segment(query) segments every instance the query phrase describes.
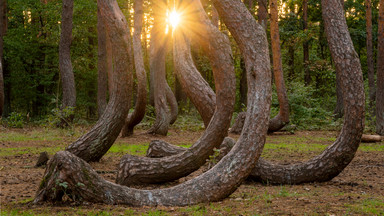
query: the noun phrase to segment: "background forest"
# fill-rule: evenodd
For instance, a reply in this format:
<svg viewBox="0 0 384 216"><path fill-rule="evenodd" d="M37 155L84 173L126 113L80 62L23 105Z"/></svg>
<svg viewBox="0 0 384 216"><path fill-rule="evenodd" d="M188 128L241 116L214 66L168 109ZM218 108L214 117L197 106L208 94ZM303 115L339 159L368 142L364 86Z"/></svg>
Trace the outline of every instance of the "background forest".
<svg viewBox="0 0 384 216"><path fill-rule="evenodd" d="M3 120L11 126L13 121L29 122L37 124L45 124L49 118L54 118L61 104L61 90L59 66L59 48L62 1L56 0L45 1L27 0L7 0L8 25L4 40L4 64L5 106ZM304 22L302 1L294 0L282 0L279 4L279 24L283 67L290 108L290 122L301 129L331 129L340 127L341 109L337 101L336 76L326 40L321 12L320 0L308 0L308 20ZM75 123L93 122L98 118L97 109L97 5L95 0L74 0L73 29L71 55L76 84L77 98L75 112ZM363 0L346 0L344 5L349 29L355 48L360 58L364 76L368 105L369 101L367 54L366 9ZM174 76L172 54L172 43L169 43L166 66L167 70L167 80L174 92L179 103L179 110L182 115L200 118L192 105L183 94ZM236 112L240 112L246 108L246 90L243 85L245 73L244 63L235 41L231 38L236 71L237 85ZM153 22L151 3L145 0L142 42L146 71L149 72L149 48L150 33ZM204 77L213 88L213 76L209 62L198 45L193 45L193 56L197 67ZM377 58L378 0L372 0L373 58L375 63ZM133 0L118 0L119 4L133 31ZM367 130L375 131L374 106L367 105L366 120ZM246 1L257 20L257 10L259 6L257 1ZM279 108L276 93L273 94L272 115L277 115ZM147 120L153 119L154 109L151 105L147 105ZM308 44L309 60L305 60L303 44ZM207 0L204 5L207 12L211 15L211 3ZM219 28L224 32L228 32L224 24L220 22ZM13 126L22 126L21 123Z"/></svg>

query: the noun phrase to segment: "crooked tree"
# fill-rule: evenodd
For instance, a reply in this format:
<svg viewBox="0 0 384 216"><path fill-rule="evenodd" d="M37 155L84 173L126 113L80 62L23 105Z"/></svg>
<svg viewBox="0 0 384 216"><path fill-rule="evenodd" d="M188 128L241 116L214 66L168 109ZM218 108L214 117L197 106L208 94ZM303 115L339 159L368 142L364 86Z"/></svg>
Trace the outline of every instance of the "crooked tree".
<svg viewBox="0 0 384 216"><path fill-rule="evenodd" d="M359 58L354 49L353 44L348 29L342 6L339 0L322 0L322 13L328 42L333 60L338 74L343 81L340 86L343 96L345 118L343 127L336 141L319 155L305 162L294 164L284 165L276 164L260 159L250 177L254 179L277 184L296 184L315 181L319 182L323 181L327 181L338 175L352 160L359 146L364 127L364 116L365 98L362 72Z"/></svg>
<svg viewBox="0 0 384 216"><path fill-rule="evenodd" d="M124 126L122 130L122 137L126 137L132 135L134 127L141 122L145 115L146 110L147 90L147 78L145 69L142 49L141 38L142 29L144 12L143 9L143 0L136 0L134 3L134 22L133 45L133 50L135 70L137 79L137 97L134 112L128 115Z"/></svg>
<svg viewBox="0 0 384 216"><path fill-rule="evenodd" d="M222 200L233 192L247 176L256 162L265 143L271 98L271 78L269 67L268 44L262 27L256 23L248 23L253 25L247 28L255 28L257 35L251 36L259 39L255 41L259 48L255 57L257 61L254 73L249 73L249 87L248 104L250 108L247 112L246 125L237 143L230 153L211 169L198 177L171 188L151 190L139 190L111 183L103 179L84 161L68 152L58 152L49 163L43 181L35 198L34 203L45 201L60 201L65 191L68 196L75 200L113 204L123 204L137 206L181 206L190 205L202 202L209 202ZM109 18L108 25L117 24L112 21L119 21L119 28L126 28L119 19L112 19L122 14L115 1L104 0L102 6ZM187 1L193 11L204 12L200 2L196 0ZM235 10L234 14L238 8L235 3L242 3L222 0L228 9ZM241 10L234 19L238 20L249 19L249 14ZM57 182L68 182L66 189L62 188ZM181 38L177 39L177 43L183 43L181 34ZM222 95L218 93L218 104ZM212 122L216 119L214 115ZM207 25L207 21L202 24ZM224 83L229 82L225 79ZM225 62L216 62L220 64ZM223 125L214 125L219 127Z"/></svg>
<svg viewBox="0 0 384 216"><path fill-rule="evenodd" d="M102 9L102 14L101 14L106 21L108 36L111 42L113 54L114 66L110 79L111 87L110 96L108 104L103 114L89 132L80 137L76 141L66 148L66 150L88 162L93 161L99 161L102 157L109 149L113 144L117 138L123 126L129 110L131 96L130 92L133 84L132 81L133 62L128 54L132 52L131 41L129 30L128 30L120 25L128 25L124 16L116 13L117 20L111 20L110 14L105 14ZM105 8L105 2L99 0L98 4L103 4ZM116 6L111 6L113 10L117 10ZM113 2L109 2L110 4L114 4ZM124 36L124 40L120 39Z"/></svg>

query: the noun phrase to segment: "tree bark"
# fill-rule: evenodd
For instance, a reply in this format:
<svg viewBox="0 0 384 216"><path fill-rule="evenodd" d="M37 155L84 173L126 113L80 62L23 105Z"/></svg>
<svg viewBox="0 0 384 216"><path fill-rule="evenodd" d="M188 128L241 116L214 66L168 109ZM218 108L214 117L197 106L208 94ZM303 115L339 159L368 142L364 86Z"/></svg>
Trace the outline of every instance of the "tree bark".
<svg viewBox="0 0 384 216"><path fill-rule="evenodd" d="M372 5L371 0L365 0L366 14L366 30L367 36L366 40L367 52L367 59L368 75L369 91L369 95L370 113L374 115L375 112L373 111L374 109L375 93L376 92L375 87L374 66L373 52L372 35Z"/></svg>
<svg viewBox="0 0 384 216"><path fill-rule="evenodd" d="M137 80L137 97L134 112L128 115L124 126L121 132L123 137L127 137L133 134L133 130L135 126L141 122L145 115L146 110L147 90L147 78L145 69L142 49L141 38L142 29L144 12L143 9L143 0L136 0L134 3L134 24L133 43L133 47L135 67L136 74Z"/></svg>
<svg viewBox="0 0 384 216"><path fill-rule="evenodd" d="M266 29L267 29L268 15L268 0L257 0L258 2L258 20L259 24L260 24Z"/></svg>
<svg viewBox="0 0 384 216"><path fill-rule="evenodd" d="M0 0L0 117L2 116L4 109L4 101L5 97L4 86L4 78L3 74L4 62L4 55L3 57L4 51L4 43L3 38L5 34L7 29L7 25L6 6L6 0Z"/></svg>
<svg viewBox="0 0 384 216"><path fill-rule="evenodd" d="M167 101L169 105L170 115L170 125L175 124L173 123L177 120L178 112L178 104L175 95L169 86L167 82L166 84L166 95Z"/></svg>
<svg viewBox="0 0 384 216"><path fill-rule="evenodd" d="M364 92L363 79L360 62L357 54L354 49L347 25L343 10L339 0L322 0L322 12L330 51L336 67L336 72L339 73L342 80L341 89L343 93L345 118L343 128L336 141L319 155L308 161L300 163L287 165L279 165L260 159L257 166L253 171L250 177L254 179L277 184L296 184L316 181L318 182L327 181L338 175L352 160L359 145L364 127L364 112L365 96Z"/></svg>
<svg viewBox="0 0 384 216"><path fill-rule="evenodd" d="M173 187L165 189L147 190L134 189L105 181L84 161L67 152L58 152L49 163L42 182L35 198L34 203L45 201L59 201L65 193L74 200L112 204L122 204L136 206L182 206L191 205L203 202L210 202L222 200L233 192L247 176L257 161L265 142L268 122L271 97L270 75L268 49L266 36L261 26L254 22L253 25L257 34L254 37L259 48L255 57L257 64L253 74L249 72L249 106L245 129L232 151L211 169L198 177ZM227 10L241 8L240 1L220 0ZM250 14L240 10L238 16L233 18L239 20L248 20L251 25ZM199 11L203 12L199 1L192 0L193 5L199 6ZM218 94L218 104L224 95ZM67 182L66 189L61 186L62 182ZM209 24L205 19L203 24ZM223 81L227 84L228 80ZM217 118L216 114L213 121Z"/></svg>
<svg viewBox="0 0 384 216"><path fill-rule="evenodd" d="M179 154L163 158L143 158L130 155L126 155L122 158L119 166L119 170L116 182L123 185L127 185L145 183L157 183L171 181L178 179L187 175L196 170L205 163L207 158L213 153L213 148L218 148L226 136L230 122L234 106L235 98L235 75L229 39L216 28L212 24L198 0L192 0L190 6L189 10L194 11L190 19L180 25L190 26L191 31L186 32L186 34L195 36L201 43L211 62L216 82L217 106L211 121L201 138L187 150ZM192 67L192 65L185 65L185 57L188 56L188 46L185 40L183 30L187 31L187 28L179 28L174 33L174 63L176 70Z"/></svg>
<svg viewBox="0 0 384 216"><path fill-rule="evenodd" d="M153 85L154 99L156 118L155 122L149 130L148 133L153 134L163 135L163 136L167 135L171 120L170 112L167 101L167 92L169 87L166 81L166 70L165 66L167 45L167 37L165 33L165 25L164 14L166 14L165 7L167 1L154 1L153 4L153 12L154 22L151 35L150 58L150 69L153 74Z"/></svg>
<svg viewBox="0 0 384 216"><path fill-rule="evenodd" d="M105 111L94 127L90 131L66 148L66 151L68 151L88 162L93 161L99 161L104 154L106 153L116 140L123 126L124 122L129 110L131 96L130 92L132 88L132 71L133 71L131 59L129 55L132 50L130 40L131 40L128 25L116 2L110 2L106 7L105 0L99 0L98 3L101 7L102 16L104 17L113 52L114 68L111 78L112 87L111 85L110 99Z"/></svg>
<svg viewBox="0 0 384 216"><path fill-rule="evenodd" d="M72 40L72 29L73 25L72 21L73 17L73 0L63 0L62 10L61 33L59 48L59 64L62 87L63 98L62 99L62 109L69 107L76 107L76 90L74 77L72 65L71 61L70 48ZM68 120L72 122L73 116Z"/></svg>
<svg viewBox="0 0 384 216"><path fill-rule="evenodd" d="M367 143L376 142L382 142L380 141L384 140L384 137L379 135L367 135L363 134L362 137L361 142Z"/></svg>
<svg viewBox="0 0 384 216"><path fill-rule="evenodd" d="M212 5L212 22L214 26L218 28L219 26L219 15L215 7Z"/></svg>
<svg viewBox="0 0 384 216"><path fill-rule="evenodd" d="M377 82L376 103L376 131L378 135L384 136L384 0L380 0L379 14L378 29L378 46L377 69Z"/></svg>
<svg viewBox="0 0 384 216"><path fill-rule="evenodd" d="M108 89L109 85L108 84L108 77L113 69L112 58L112 54L110 42L108 38L104 20L102 16L99 7L97 17L98 21L97 25L98 33L98 90L97 95L98 113L99 119L105 111L107 105Z"/></svg>
<svg viewBox="0 0 384 216"><path fill-rule="evenodd" d="M289 123L289 106L285 84L284 79L281 54L280 41L278 21L278 7L277 0L270 0L270 6L271 16L270 21L271 35L271 39L273 62L273 71L277 93L279 104L279 112L277 116L270 120L269 128L268 131L271 132L277 131L284 127L285 125Z"/></svg>
<svg viewBox="0 0 384 216"><path fill-rule="evenodd" d="M311 82L311 76L309 68L309 44L307 40L306 39L303 43L303 56L304 66L304 70L305 78L304 76L305 84L307 87ZM304 32L306 32L308 28L308 0L303 0L303 28Z"/></svg>

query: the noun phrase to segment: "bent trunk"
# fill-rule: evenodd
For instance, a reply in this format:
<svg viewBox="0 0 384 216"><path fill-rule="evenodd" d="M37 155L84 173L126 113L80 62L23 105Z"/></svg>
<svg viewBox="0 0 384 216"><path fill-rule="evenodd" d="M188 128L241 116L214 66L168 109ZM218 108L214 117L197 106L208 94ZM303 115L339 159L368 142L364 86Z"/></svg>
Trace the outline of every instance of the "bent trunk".
<svg viewBox="0 0 384 216"><path fill-rule="evenodd" d="M90 131L66 148L66 150L81 158L86 161L99 161L104 154L106 153L116 140L123 126L124 122L129 110L131 94L128 94L132 88L132 64L131 59L128 54L131 52L130 37L130 33L126 26L128 25L122 13L116 13L119 9L116 2L115 2L108 5L108 9L102 9L102 13L106 23L113 50L113 55L115 63L111 79L112 86L111 87L110 99L105 111L94 127ZM104 0L99 0L98 3L105 5Z"/></svg>
<svg viewBox="0 0 384 216"><path fill-rule="evenodd" d="M254 25L248 28L255 28L256 35L251 36L259 39L255 45L259 48L255 57L257 64L253 74L249 73L249 81L248 102L249 108L244 130L239 140L229 154L222 159L216 166L198 177L171 188L151 190L138 190L115 184L104 180L84 161L67 152L58 152L50 162L46 170L43 180L33 203L44 201L60 201L64 193L75 200L113 204L123 204L135 206L183 206L206 202L218 201L224 199L234 191L247 176L255 164L265 143L271 98L271 92L268 47L265 33L257 23L249 23ZM221 0L233 10L241 7L235 2ZM249 19L251 15L241 11L235 19ZM67 182L66 188L61 187L57 182ZM202 9L199 1L192 0L192 4L197 4ZM218 104L222 95L218 94ZM216 113L212 121L216 121Z"/></svg>
<svg viewBox="0 0 384 216"><path fill-rule="evenodd" d="M189 9L196 11L193 18L183 25L190 25L190 29L199 31L197 32L188 32L196 35L204 45L205 50L210 59L216 81L217 101L218 105L212 120L201 138L187 150L179 154L163 158L146 158L129 155L125 155L120 162L118 175L116 180L118 184L126 185L142 183L154 183L170 181L183 177L198 169L205 163L207 158L212 154L214 148L219 146L227 135L227 130L229 126L234 106L235 98L235 82L233 60L232 62L230 43L227 37L214 27L198 1L194 0L194 4ZM181 29L177 29L174 33L174 45L175 65L184 61L184 54L187 46ZM192 68L192 65L187 66Z"/></svg>
<svg viewBox="0 0 384 216"><path fill-rule="evenodd" d="M354 49L352 41L349 34L343 10L339 0L322 0L323 17L329 45L332 57L335 63L336 71L340 76L343 81L341 84L341 89L343 93L345 119L343 128L336 141L319 155L306 162L289 165L279 165L260 159L250 178L278 184L296 184L315 181L319 182L323 181L327 181L338 175L351 161L354 157L355 153L358 148L364 127L364 107L365 99L361 67L359 59Z"/></svg>
<svg viewBox="0 0 384 216"><path fill-rule="evenodd" d="M146 86L147 78L144 63L142 49L141 41L141 37L143 18L144 13L143 10L143 0L136 0L134 3L134 24L133 43L133 47L135 67L136 74L137 80L137 97L134 112L128 115L124 126L121 132L122 133L122 137L126 137L132 135L134 127L141 122L145 115L146 110L147 90L147 84Z"/></svg>

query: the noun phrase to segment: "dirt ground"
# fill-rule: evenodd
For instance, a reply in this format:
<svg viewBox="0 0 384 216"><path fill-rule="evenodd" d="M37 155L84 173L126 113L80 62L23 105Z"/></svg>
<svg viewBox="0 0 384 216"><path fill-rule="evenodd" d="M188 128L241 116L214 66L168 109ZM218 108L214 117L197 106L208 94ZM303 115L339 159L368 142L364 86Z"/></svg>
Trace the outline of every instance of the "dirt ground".
<svg viewBox="0 0 384 216"><path fill-rule="evenodd" d="M62 134L46 135L44 129L34 129L33 133L29 129L11 130L2 128L0 139L0 190L1 215L103 215L384 215L384 142L373 144L362 144L350 165L338 176L329 182L298 185L268 185L256 182L246 182L236 191L231 196L220 202L184 207L133 208L126 206L116 206L88 203L84 203L79 206L72 203L35 205L28 203L33 199L43 175L45 169L34 167L40 152L48 151L52 157L54 152L64 148L76 138ZM302 131L294 134L284 133L269 135L267 141L263 155L269 159L285 163L304 160L316 155L333 142L337 136L337 132L322 131L314 132ZM167 137L156 137L146 134L142 131L135 132L135 136L128 138L119 138L116 144L123 152L113 151L107 153L100 162L90 164L106 179L114 182L117 166L121 157L131 145L140 145L147 146L152 139L162 139L174 144L183 145L191 144L199 138L202 132L177 131L172 129ZM162 185L149 186L145 188L168 187L194 177L203 171L200 170L178 181ZM138 150L137 154L144 154Z"/></svg>

